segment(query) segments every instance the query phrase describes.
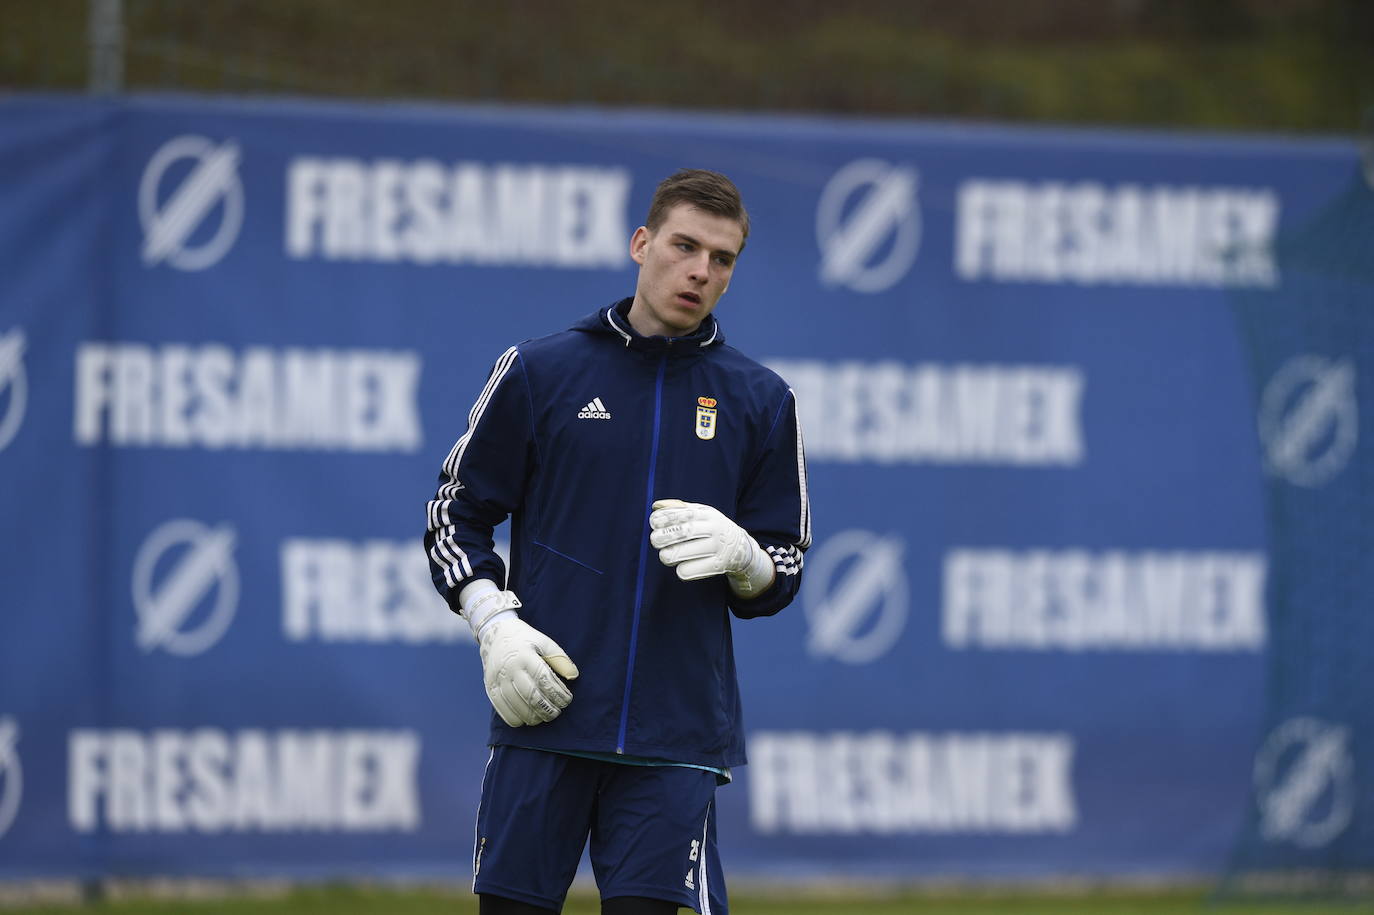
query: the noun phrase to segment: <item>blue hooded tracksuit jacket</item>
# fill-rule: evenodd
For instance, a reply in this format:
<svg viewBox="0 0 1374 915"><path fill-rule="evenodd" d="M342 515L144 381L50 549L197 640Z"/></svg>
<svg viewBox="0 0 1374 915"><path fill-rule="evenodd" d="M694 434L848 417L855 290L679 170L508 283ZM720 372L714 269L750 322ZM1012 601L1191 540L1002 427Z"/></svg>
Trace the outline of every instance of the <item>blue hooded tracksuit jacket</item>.
<svg viewBox="0 0 1374 915"><path fill-rule="evenodd" d="M793 394L781 377L726 344L713 315L687 338L643 337L630 328L627 299L585 318L566 331L523 342L502 354L468 417L468 427L445 460L436 497L428 505L427 551L435 585L455 612L461 587L479 577L503 583L522 599L521 618L559 643L579 667L571 705L553 722L513 729L492 713L491 744L636 756L724 768L746 762L730 620L775 614L791 602L799 587L803 552L811 542L805 461ZM649 544L651 503L666 497L713 505L751 534L775 561L775 584L749 601L733 595L724 577L682 582ZM510 576L493 548L492 530L511 516Z"/></svg>

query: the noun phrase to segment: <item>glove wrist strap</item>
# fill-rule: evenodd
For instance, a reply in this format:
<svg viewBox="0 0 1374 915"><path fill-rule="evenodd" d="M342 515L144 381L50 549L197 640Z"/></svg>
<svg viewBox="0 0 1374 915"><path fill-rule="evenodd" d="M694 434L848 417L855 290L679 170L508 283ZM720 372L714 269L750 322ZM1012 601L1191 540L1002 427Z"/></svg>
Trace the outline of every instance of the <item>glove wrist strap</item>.
<svg viewBox="0 0 1374 915"><path fill-rule="evenodd" d="M463 608L463 616L467 619L476 639L480 642L483 631L498 617L512 616L518 618L514 611L523 605L513 592L500 590L491 582L484 579L468 584L460 593L460 602Z"/></svg>
<svg viewBox="0 0 1374 915"><path fill-rule="evenodd" d="M748 598L757 596L770 587L775 579L775 568L772 559L760 545L750 536L749 540L752 548L749 566L743 571L727 575L730 588L737 596Z"/></svg>

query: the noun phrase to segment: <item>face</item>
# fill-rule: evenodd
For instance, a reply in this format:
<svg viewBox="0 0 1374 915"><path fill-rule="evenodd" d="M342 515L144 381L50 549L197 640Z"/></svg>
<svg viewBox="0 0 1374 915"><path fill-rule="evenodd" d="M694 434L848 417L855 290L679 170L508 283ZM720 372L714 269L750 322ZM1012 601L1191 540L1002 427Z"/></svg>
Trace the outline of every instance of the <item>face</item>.
<svg viewBox="0 0 1374 915"><path fill-rule="evenodd" d="M682 336L693 332L711 312L728 287L735 263L744 242L742 227L735 220L705 212L685 203L670 208L662 224L652 232L642 225L631 238L630 255L640 267L634 300L629 315L630 324L642 335Z"/></svg>

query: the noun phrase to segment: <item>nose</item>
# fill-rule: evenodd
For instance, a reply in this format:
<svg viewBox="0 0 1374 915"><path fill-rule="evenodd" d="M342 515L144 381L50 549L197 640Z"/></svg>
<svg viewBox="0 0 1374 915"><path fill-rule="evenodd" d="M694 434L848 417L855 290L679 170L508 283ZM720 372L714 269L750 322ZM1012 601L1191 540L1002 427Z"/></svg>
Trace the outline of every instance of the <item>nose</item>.
<svg viewBox="0 0 1374 915"><path fill-rule="evenodd" d="M689 279L694 282L704 284L709 279L710 273L710 252L702 251L693 259L689 265Z"/></svg>

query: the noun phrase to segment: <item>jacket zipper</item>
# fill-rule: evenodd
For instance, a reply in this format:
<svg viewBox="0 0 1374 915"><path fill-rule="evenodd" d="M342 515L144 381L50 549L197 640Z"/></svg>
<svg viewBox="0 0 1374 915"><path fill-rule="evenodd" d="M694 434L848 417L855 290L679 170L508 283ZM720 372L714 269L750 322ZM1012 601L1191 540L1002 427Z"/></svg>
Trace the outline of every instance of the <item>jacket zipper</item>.
<svg viewBox="0 0 1374 915"><path fill-rule="evenodd" d="M642 539L630 637L627 668L616 748L616 754L623 754L627 731L629 704L637 651L637 640L647 569L649 539L645 534ZM655 480L661 421L661 405L667 358L666 349L660 359L655 387L655 402L652 440L644 514L647 519L654 498Z"/></svg>

